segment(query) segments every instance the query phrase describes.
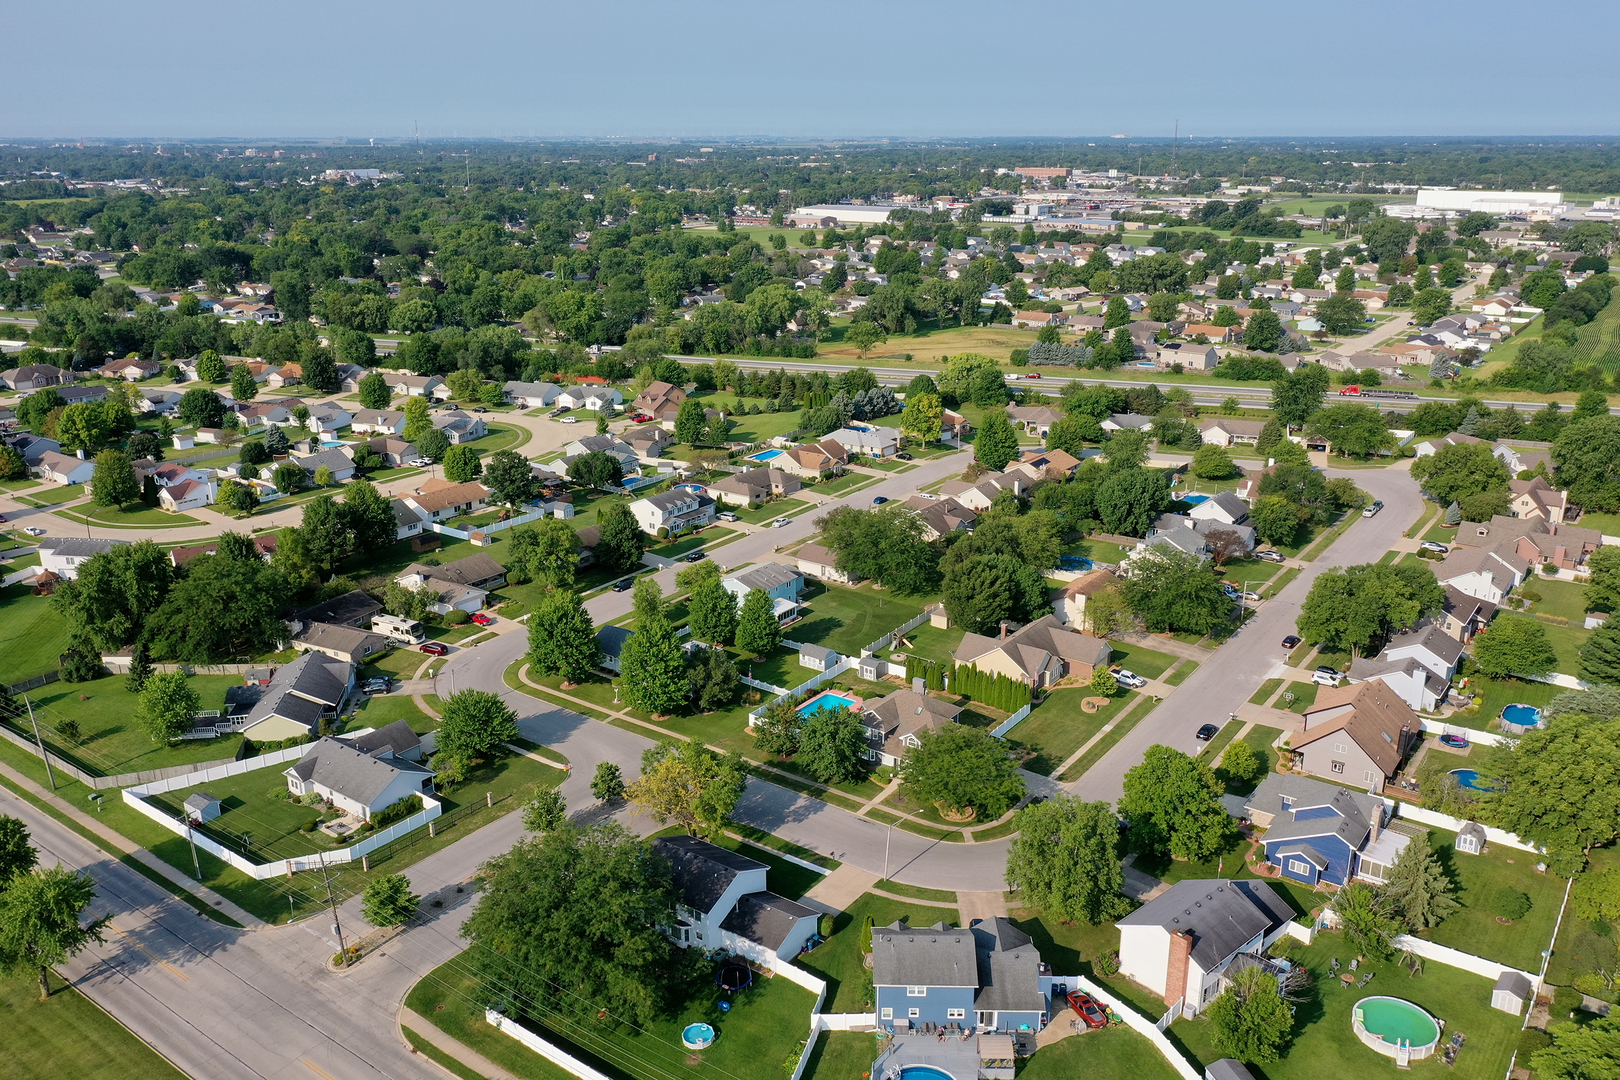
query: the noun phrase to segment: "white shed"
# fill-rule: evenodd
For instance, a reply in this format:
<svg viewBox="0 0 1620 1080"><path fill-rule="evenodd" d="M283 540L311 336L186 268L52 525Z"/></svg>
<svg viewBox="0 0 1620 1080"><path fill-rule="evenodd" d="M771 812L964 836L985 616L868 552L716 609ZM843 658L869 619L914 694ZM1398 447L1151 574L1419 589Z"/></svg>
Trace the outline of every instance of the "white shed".
<svg viewBox="0 0 1620 1080"><path fill-rule="evenodd" d="M1493 986L1491 998L1491 1007L1517 1016L1522 1015L1525 1007L1534 997L1533 985L1530 979L1521 972L1509 969L1504 971Z"/></svg>
<svg viewBox="0 0 1620 1080"><path fill-rule="evenodd" d="M1454 850L1460 853L1483 854L1486 844L1486 833L1484 827L1476 822L1468 822L1458 832Z"/></svg>

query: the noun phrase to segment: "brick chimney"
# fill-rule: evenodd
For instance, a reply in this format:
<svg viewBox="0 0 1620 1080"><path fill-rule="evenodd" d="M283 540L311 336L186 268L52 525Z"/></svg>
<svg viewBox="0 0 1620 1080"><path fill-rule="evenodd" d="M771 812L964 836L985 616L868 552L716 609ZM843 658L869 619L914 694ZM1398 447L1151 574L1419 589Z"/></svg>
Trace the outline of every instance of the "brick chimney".
<svg viewBox="0 0 1620 1080"><path fill-rule="evenodd" d="M1185 931L1175 931L1170 936L1168 961L1164 1000L1167 1005L1172 1005L1186 996L1190 964L1190 955L1194 943L1191 934Z"/></svg>
<svg viewBox="0 0 1620 1080"><path fill-rule="evenodd" d="M1008 628L1009 624L1008 620L1002 619L999 624L999 640L1004 641L1008 638Z"/></svg>

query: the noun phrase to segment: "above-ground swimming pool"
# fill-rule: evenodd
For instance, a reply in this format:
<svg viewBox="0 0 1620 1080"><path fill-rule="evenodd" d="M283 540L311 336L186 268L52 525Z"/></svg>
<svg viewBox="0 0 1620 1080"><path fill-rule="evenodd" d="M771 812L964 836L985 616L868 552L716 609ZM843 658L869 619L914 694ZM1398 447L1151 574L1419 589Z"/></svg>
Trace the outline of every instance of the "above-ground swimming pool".
<svg viewBox="0 0 1620 1080"><path fill-rule="evenodd" d="M1470 790L1482 792L1490 792L1496 790L1492 785L1480 781L1478 770L1473 769L1458 769L1450 771L1450 775L1455 776L1460 787Z"/></svg>
<svg viewBox="0 0 1620 1080"><path fill-rule="evenodd" d="M1541 717L1541 710L1535 707L1520 703L1506 705L1502 712L1501 718L1504 722L1519 725L1525 727L1534 727L1539 724Z"/></svg>
<svg viewBox="0 0 1620 1080"><path fill-rule="evenodd" d="M324 448L336 448L345 445L341 441L329 440L322 440L320 444Z"/></svg>
<svg viewBox="0 0 1620 1080"><path fill-rule="evenodd" d="M1059 564L1061 569L1067 571L1090 571L1095 566L1092 559L1080 556L1067 556L1060 556Z"/></svg>
<svg viewBox="0 0 1620 1080"><path fill-rule="evenodd" d="M694 1023L685 1027L682 1032L681 1037L684 1046L689 1049L697 1050L706 1048L712 1044L716 1036L714 1029L708 1023Z"/></svg>
<svg viewBox="0 0 1620 1080"><path fill-rule="evenodd" d="M1404 1049L1414 1061L1434 1054L1440 1036L1440 1024L1426 1011L1412 1003L1401 999L1383 996L1363 998L1353 1009L1353 1030L1365 1045L1386 1056L1398 1058Z"/></svg>
<svg viewBox="0 0 1620 1080"><path fill-rule="evenodd" d="M901 1080L956 1080L951 1074L934 1066L926 1065L910 1065L903 1068L900 1073Z"/></svg>
<svg viewBox="0 0 1620 1080"><path fill-rule="evenodd" d="M1190 494L1181 496L1181 501L1188 503L1190 505L1197 505L1208 500L1210 496L1202 494Z"/></svg>
<svg viewBox="0 0 1620 1080"><path fill-rule="evenodd" d="M779 449L771 449L748 456L747 460L759 462L763 462L771 460L782 455L783 451Z"/></svg>
<svg viewBox="0 0 1620 1080"><path fill-rule="evenodd" d="M798 707L796 711L801 718L807 718L823 711L839 708L844 708L858 712L863 704L863 699L852 694L834 691L824 691Z"/></svg>

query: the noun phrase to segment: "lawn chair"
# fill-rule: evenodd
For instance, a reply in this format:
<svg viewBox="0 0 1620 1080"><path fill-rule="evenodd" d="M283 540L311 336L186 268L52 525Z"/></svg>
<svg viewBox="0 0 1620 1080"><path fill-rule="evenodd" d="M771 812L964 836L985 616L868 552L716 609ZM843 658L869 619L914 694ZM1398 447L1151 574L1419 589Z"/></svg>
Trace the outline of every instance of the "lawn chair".
<svg viewBox="0 0 1620 1080"><path fill-rule="evenodd" d="M1349 971L1353 972L1357 971L1359 963L1359 957L1351 959L1349 966Z"/></svg>
<svg viewBox="0 0 1620 1080"><path fill-rule="evenodd" d="M1341 965L1338 959L1336 957L1331 960L1330 967L1331 971L1335 974L1339 972Z"/></svg>

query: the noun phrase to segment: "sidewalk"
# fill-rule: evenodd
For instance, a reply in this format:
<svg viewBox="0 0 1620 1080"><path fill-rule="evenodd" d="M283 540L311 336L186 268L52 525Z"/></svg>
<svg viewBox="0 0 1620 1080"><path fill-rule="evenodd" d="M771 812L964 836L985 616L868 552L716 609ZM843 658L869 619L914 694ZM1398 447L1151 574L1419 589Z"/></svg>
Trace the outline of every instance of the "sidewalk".
<svg viewBox="0 0 1620 1080"><path fill-rule="evenodd" d="M516 1080L512 1073L497 1065L479 1053L435 1026L431 1021L402 1004L395 1020L400 1027L408 1026L421 1038L489 1080ZM409 1045L409 1041L401 1031L401 1039Z"/></svg>
<svg viewBox="0 0 1620 1080"><path fill-rule="evenodd" d="M844 911L879 880L876 874L861 869L851 864L846 863L824 876L801 898L801 902L830 914L837 914Z"/></svg>

